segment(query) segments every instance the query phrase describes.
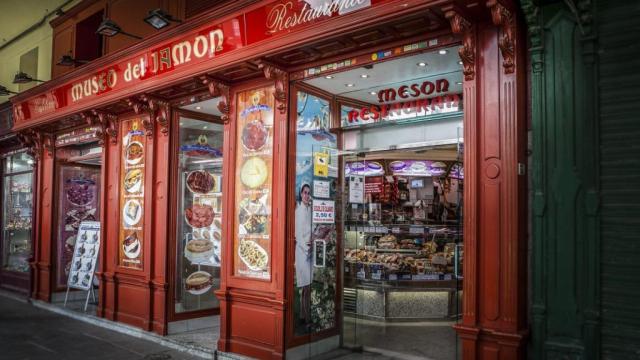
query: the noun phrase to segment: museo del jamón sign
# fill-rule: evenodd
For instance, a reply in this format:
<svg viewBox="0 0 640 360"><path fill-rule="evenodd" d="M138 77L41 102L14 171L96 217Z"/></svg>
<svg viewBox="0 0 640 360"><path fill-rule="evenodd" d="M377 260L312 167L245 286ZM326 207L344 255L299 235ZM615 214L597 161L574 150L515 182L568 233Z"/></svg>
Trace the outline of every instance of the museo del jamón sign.
<svg viewBox="0 0 640 360"><path fill-rule="evenodd" d="M49 116L57 111L70 108L83 110L82 105L90 102L101 95L119 93L153 78L158 78L165 74L184 71L188 77L188 67L204 62L212 60L246 46L265 42L270 39L288 34L322 21L381 4L391 0L278 0L276 1L265 1L263 5L215 23L207 25L109 65L93 73L86 73L60 86L45 91L19 103L14 103L14 114L15 126L19 128L27 126L28 122Z"/></svg>

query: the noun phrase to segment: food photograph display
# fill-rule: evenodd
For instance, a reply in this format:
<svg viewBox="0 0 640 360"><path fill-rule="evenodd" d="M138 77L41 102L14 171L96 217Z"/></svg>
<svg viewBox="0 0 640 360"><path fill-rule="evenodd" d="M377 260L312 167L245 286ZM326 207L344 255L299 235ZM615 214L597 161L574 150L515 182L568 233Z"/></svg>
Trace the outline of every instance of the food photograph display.
<svg viewBox="0 0 640 360"><path fill-rule="evenodd" d="M72 260L79 227L82 221L94 221L99 220L99 215L100 168L87 165L63 165L59 166L59 191L58 232L57 267L57 286L62 287L66 286L73 264Z"/></svg>
<svg viewBox="0 0 640 360"><path fill-rule="evenodd" d="M83 221L79 226L74 246L72 251L71 266L68 276L68 287L84 290L90 290L94 274L96 270L98 255L100 247L100 223L97 221Z"/></svg>
<svg viewBox="0 0 640 360"><path fill-rule="evenodd" d="M223 208L222 199L222 161L223 125L221 124L180 115L178 133L179 139L177 161L178 165L177 200L176 253L175 312L179 313L212 309L218 306L219 302L214 294L214 290L219 288L220 280L221 252L223 239L222 230L222 214Z"/></svg>
<svg viewBox="0 0 640 360"><path fill-rule="evenodd" d="M234 213L234 275L239 276L267 280L271 278L270 264L271 260L271 215L273 158L274 86L241 92L237 94L237 143L242 145L237 148L236 161L236 176L235 180L236 194L235 202L237 206Z"/></svg>
<svg viewBox="0 0 640 360"><path fill-rule="evenodd" d="M120 195L119 254L119 266L135 269L143 269L142 259L144 238L144 178L146 138L142 129L142 119L135 118L121 122L121 131L122 137L120 177L121 181Z"/></svg>

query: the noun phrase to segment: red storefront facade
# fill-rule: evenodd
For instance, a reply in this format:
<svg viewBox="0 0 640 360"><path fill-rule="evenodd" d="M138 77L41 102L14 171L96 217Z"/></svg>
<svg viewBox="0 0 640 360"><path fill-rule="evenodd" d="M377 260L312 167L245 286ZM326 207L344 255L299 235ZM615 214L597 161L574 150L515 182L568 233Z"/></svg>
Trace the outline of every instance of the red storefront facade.
<svg viewBox="0 0 640 360"><path fill-rule="evenodd" d="M299 81L338 71L330 65L348 58L359 59L344 68L375 64L385 59L371 56L390 49L390 57L416 53L457 46L465 79L461 83L464 108L464 150L465 176L464 201L465 273L461 319L455 328L461 340L464 359L489 358L512 359L525 357L527 332L526 181L524 170L526 146L526 71L524 29L512 1L355 0L327 2L324 9L312 9L307 3L277 0L236 2L219 6L174 28L98 60L12 98L15 130L36 155L37 169L31 297L49 302L56 289L56 206L58 185L57 156L65 151L55 137L70 130L94 126L101 151L99 215L102 231L98 277L100 281L98 316L166 335L168 322L187 317L174 311L175 272L176 221L176 174L180 108L192 101L216 98L219 116L210 121L221 128L222 151L220 191L224 207L218 206L222 240L219 290L214 291L219 305L207 314L220 313L219 350L261 358L283 358L290 348L312 341L317 337L296 337L292 326L294 249L294 202L290 194L295 180L295 128L291 121ZM258 108L264 104L270 120L269 144L260 150L269 174L261 183L270 208L266 236L259 242L268 259L257 271L241 259L243 240L236 232L241 195L259 188L238 180L244 172L241 121L251 120L251 98L257 88L262 96L252 104ZM135 229L122 226L124 203L135 198L142 212ZM135 166L122 160L133 141L143 146L142 162ZM143 190L132 196L125 184L135 169ZM125 255L135 232L136 256ZM407 49L404 45L422 42L431 45ZM338 330L321 333L317 338L335 335Z"/></svg>

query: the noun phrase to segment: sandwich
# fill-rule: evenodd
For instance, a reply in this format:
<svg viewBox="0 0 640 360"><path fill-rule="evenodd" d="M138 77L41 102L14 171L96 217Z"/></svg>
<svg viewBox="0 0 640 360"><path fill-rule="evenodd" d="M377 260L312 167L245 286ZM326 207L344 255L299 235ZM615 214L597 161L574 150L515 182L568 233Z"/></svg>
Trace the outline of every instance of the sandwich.
<svg viewBox="0 0 640 360"><path fill-rule="evenodd" d="M194 253L204 253L209 251L213 249L213 244L211 241L207 240L192 240L188 242L186 247L189 252Z"/></svg>
<svg viewBox="0 0 640 360"><path fill-rule="evenodd" d="M185 287L187 291L199 291L204 290L210 287L213 283L213 279L210 274L205 272L199 271L192 274L186 279L185 283Z"/></svg>

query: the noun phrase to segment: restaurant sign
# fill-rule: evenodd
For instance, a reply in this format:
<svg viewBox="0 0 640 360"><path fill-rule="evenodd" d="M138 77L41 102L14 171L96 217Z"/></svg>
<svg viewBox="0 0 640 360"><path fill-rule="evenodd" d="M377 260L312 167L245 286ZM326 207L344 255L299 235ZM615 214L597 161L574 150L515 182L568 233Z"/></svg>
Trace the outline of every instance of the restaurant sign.
<svg viewBox="0 0 640 360"><path fill-rule="evenodd" d="M391 0L277 0L213 24L207 25L149 49L143 51L89 74L84 75L55 88L43 92L24 101L14 104L14 117L16 126L21 127L30 121L45 117L63 109L82 106L103 95L123 92L150 79L159 77L164 74L186 72L195 65L217 58L246 46L265 42L326 20L384 3Z"/></svg>
<svg viewBox="0 0 640 360"><path fill-rule="evenodd" d="M379 104L359 108L347 106L342 106L341 126L345 127L390 121L400 121L413 120L436 114L455 112L461 110L461 104L462 94L450 93L448 80L444 78L426 82L402 85L397 88L380 89L377 94Z"/></svg>

